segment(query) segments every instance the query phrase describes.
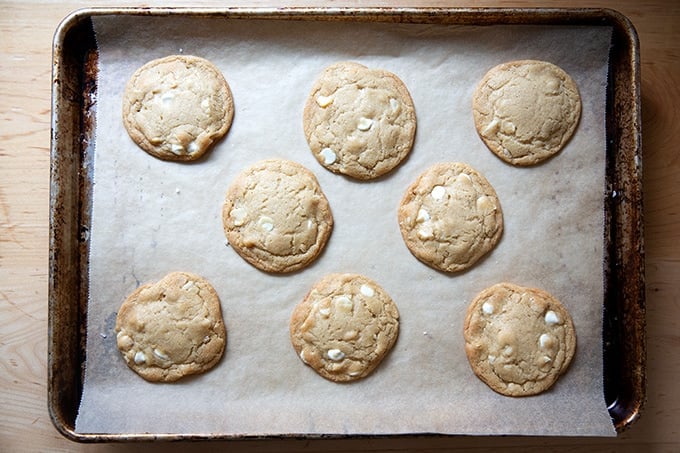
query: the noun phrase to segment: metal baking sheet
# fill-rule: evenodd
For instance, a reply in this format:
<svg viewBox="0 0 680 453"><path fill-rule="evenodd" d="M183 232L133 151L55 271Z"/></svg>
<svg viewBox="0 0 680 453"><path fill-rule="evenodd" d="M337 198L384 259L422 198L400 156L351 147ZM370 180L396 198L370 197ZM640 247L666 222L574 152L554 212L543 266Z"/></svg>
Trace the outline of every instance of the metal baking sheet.
<svg viewBox="0 0 680 453"><path fill-rule="evenodd" d="M600 25L612 27L614 31L611 49L607 106L607 192L605 196L605 260L604 341L605 397L616 429L620 432L630 425L640 414L645 395L644 286L642 219L639 72L638 45L634 29L624 17L613 11L590 9L565 10L545 9L356 9L236 9L96 9L79 11L68 17L57 30L54 42L54 57L51 177L49 316L49 408L54 424L65 436L78 441L101 441L149 439L225 438L219 434L198 437L189 433L135 435L123 433L115 435L83 434L75 432L75 420L82 391L88 287L88 234L90 222L92 141L94 136L93 106L97 91L97 49L92 26L92 16L104 14L211 17L254 19L270 18L300 20L357 21L467 25L524 24L561 25Z"/></svg>

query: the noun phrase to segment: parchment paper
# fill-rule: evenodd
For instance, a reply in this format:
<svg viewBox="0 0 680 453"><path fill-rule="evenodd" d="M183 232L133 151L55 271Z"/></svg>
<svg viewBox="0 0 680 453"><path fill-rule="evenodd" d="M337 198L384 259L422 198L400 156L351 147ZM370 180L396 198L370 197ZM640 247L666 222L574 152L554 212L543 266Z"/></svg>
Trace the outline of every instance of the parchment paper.
<svg viewBox="0 0 680 453"><path fill-rule="evenodd" d="M100 52L90 260L87 357L84 390L75 430L81 433L176 433L241 435L438 433L612 436L615 432L605 406L602 379L603 225L605 142L605 92L610 30L602 27L542 26L480 27L209 19L203 18L102 16L93 18ZM392 71L404 81L414 98L418 119L417 139L410 157L394 172L378 181L359 183L322 169L309 152L302 130L302 108L314 80L325 66L340 60L351 60ZM550 391L536 397L510 398L496 394L474 376L464 355L462 329L466 307L479 291L502 280L542 288L559 298L573 316L579 345L570 369ZM271 156L295 160L315 172L328 198L336 224L324 254L310 267L292 275L269 275L249 266L226 244L220 214L226 188L242 167ZM222 361L210 372L171 384L149 384L127 368L116 348L114 321L120 304L139 284L156 281L172 270L192 271L210 280L220 295L229 341ZM121 122L121 97L125 83L136 69L149 60L175 53L193 54L212 60L223 72L233 91L236 111L232 129L204 160L191 164L165 162L147 155L130 140ZM544 59L559 65L574 77L582 96L584 110L575 136L558 156L537 167L515 168L503 163L485 148L474 129L470 107L473 88L486 71L500 62L523 58ZM401 313L400 337L390 355L370 377L351 384L335 384L318 376L298 359L288 339L289 315L314 282L329 272L358 272L376 280L393 297ZM504 209L505 232L496 250L469 271L450 275L434 271L416 260L402 243L395 212L406 187L431 164L441 161L464 161L483 173L494 186Z"/></svg>

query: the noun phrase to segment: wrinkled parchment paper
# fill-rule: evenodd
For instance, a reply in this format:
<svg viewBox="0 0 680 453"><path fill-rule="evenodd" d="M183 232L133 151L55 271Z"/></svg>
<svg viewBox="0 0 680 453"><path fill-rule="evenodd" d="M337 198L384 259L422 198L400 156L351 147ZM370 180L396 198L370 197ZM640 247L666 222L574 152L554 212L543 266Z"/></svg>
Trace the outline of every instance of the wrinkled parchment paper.
<svg viewBox="0 0 680 453"><path fill-rule="evenodd" d="M304 22L194 18L101 16L93 18L100 52L91 240L86 375L76 430L81 433L171 433L231 435L443 433L611 436L615 433L604 403L602 375L603 229L605 90L610 31L602 27L495 26L491 27ZM302 109L312 83L324 67L344 59L390 70L404 80L415 102L418 119L417 141L409 158L395 171L381 180L361 183L331 173L320 167L307 148L302 129ZM502 280L542 288L559 298L573 316L579 345L570 369L550 391L536 397L512 398L497 395L473 375L464 355L462 329L466 307L479 291ZM260 272L243 261L225 242L220 214L226 188L241 169L257 160L274 157L292 159L315 172L332 208L336 225L324 253L311 267L292 275L277 276ZM114 321L120 304L139 284L155 281L174 269L198 273L212 282L220 296L229 340L224 358L212 371L171 384L149 384L127 368L116 348ZM236 111L230 133L198 163L170 163L148 156L129 139L121 121L121 97L126 80L148 60L176 53L193 54L209 59L222 70L233 91ZM543 165L529 168L509 167L487 150L474 130L470 106L474 86L489 68L504 61L527 58L548 60L564 68L577 81L583 100L583 113L576 134L561 153ZM317 280L329 272L359 272L377 281L393 298L401 313L401 334L392 352L371 377L351 384L336 384L321 378L299 360L288 340L288 321L293 308ZM494 186L504 209L505 232L498 246L487 258L465 273L449 275L434 271L413 258L401 240L395 212L406 187L431 164L441 161L464 161L483 173Z"/></svg>

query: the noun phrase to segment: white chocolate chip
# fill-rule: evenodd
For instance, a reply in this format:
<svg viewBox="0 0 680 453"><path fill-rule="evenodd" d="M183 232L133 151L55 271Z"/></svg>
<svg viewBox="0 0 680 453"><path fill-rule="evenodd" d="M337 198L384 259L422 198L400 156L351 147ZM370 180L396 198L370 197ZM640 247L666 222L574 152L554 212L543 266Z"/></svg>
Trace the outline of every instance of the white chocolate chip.
<svg viewBox="0 0 680 453"><path fill-rule="evenodd" d="M392 112L396 112L399 108L400 104L396 99L392 98L390 98L390 106L392 110Z"/></svg>
<svg viewBox="0 0 680 453"><path fill-rule="evenodd" d="M203 99L200 105L201 105L201 107L205 112L209 112L210 110L210 100L206 98L207 99Z"/></svg>
<svg viewBox="0 0 680 453"><path fill-rule="evenodd" d="M425 222L431 219L431 218L427 210L420 208L418 212L416 220L416 222Z"/></svg>
<svg viewBox="0 0 680 453"><path fill-rule="evenodd" d="M557 315L554 311L550 310L546 312L545 316L545 320L546 324L550 325L554 325L559 323L560 321L559 317Z"/></svg>
<svg viewBox="0 0 680 453"><path fill-rule="evenodd" d="M244 224L245 223L245 219L247 215L247 210L242 207L238 207L233 209L230 212L230 216L233 220L234 225L236 226L240 226Z"/></svg>
<svg viewBox="0 0 680 453"><path fill-rule="evenodd" d="M329 349L327 353L328 358L334 361L338 361L342 360L345 356L343 352L338 349Z"/></svg>
<svg viewBox="0 0 680 453"><path fill-rule="evenodd" d="M326 307L319 309L318 311L322 316L327 317L330 315L330 308Z"/></svg>
<svg viewBox="0 0 680 453"><path fill-rule="evenodd" d="M171 152L176 155L181 155L183 154L185 150L183 146L179 144L173 143L172 145L171 143L170 150Z"/></svg>
<svg viewBox="0 0 680 453"><path fill-rule="evenodd" d="M456 178L456 182L460 183L461 184L470 186L472 184L472 180L471 176L466 173L460 173Z"/></svg>
<svg viewBox="0 0 680 453"><path fill-rule="evenodd" d="M122 331L117 334L117 344L120 348L125 349L129 349L133 346L134 342L131 337Z"/></svg>
<svg viewBox="0 0 680 453"><path fill-rule="evenodd" d="M258 221L258 223L263 230L267 232L271 232L274 228L273 221L274 220L267 216L261 216Z"/></svg>
<svg viewBox="0 0 680 453"><path fill-rule="evenodd" d="M496 356L492 355L488 355L488 357L487 358L489 363L493 364L495 362L496 358Z"/></svg>
<svg viewBox="0 0 680 453"><path fill-rule="evenodd" d="M504 134L508 135L512 135L514 134L516 130L516 126L511 122L506 120L501 123L501 132Z"/></svg>
<svg viewBox="0 0 680 453"><path fill-rule="evenodd" d="M188 150L189 154L193 154L199 151L199 147L197 143L194 141L192 141L189 145Z"/></svg>
<svg viewBox="0 0 680 453"><path fill-rule="evenodd" d="M305 358L305 351L303 350L302 349L299 355L302 361L307 364L308 363L306 359Z"/></svg>
<svg viewBox="0 0 680 453"><path fill-rule="evenodd" d="M488 136L490 135L495 134L499 127L500 123L498 119L494 118L482 131L482 135L484 136Z"/></svg>
<svg viewBox="0 0 680 453"><path fill-rule="evenodd" d="M337 156L335 152L331 149L326 147L322 149L320 153L321 157L323 157L325 166L326 165L330 165L337 161Z"/></svg>
<svg viewBox="0 0 680 453"><path fill-rule="evenodd" d="M317 104L321 107L324 108L331 104L333 102L333 98L332 96L328 96L318 95L316 99Z"/></svg>
<svg viewBox="0 0 680 453"><path fill-rule="evenodd" d="M507 345L504 349L502 353L505 356L509 356L513 354L514 350L513 346Z"/></svg>
<svg viewBox="0 0 680 453"><path fill-rule="evenodd" d="M161 100L163 104L163 105L167 105L171 102L174 97L173 93L171 92L166 92L161 95Z"/></svg>
<svg viewBox="0 0 680 453"><path fill-rule="evenodd" d="M364 131L368 131L371 127L373 123L373 120L368 118L362 117L361 117L358 122L357 127L359 130Z"/></svg>
<svg viewBox="0 0 680 453"><path fill-rule="evenodd" d="M156 357L161 360L168 361L169 359L169 357L161 351L157 349L154 349L153 351L153 355Z"/></svg>
<svg viewBox="0 0 680 453"><path fill-rule="evenodd" d="M356 339L358 336L358 331L354 330L348 330L350 331L346 331L343 335L343 340L348 341L350 341Z"/></svg>
<svg viewBox="0 0 680 453"><path fill-rule="evenodd" d="M550 76L549 80L546 81L545 85L548 91L553 93L557 91L560 87L560 83L559 79Z"/></svg>
<svg viewBox="0 0 680 453"><path fill-rule="evenodd" d="M482 306L482 309L485 314L492 314L494 311L494 307L491 303L487 302L484 302Z"/></svg>
<svg viewBox="0 0 680 453"><path fill-rule="evenodd" d="M434 237L434 233L432 227L429 225L424 225L418 230L417 234L419 238L424 240L426 239L430 239Z"/></svg>
<svg viewBox="0 0 680 453"><path fill-rule="evenodd" d="M367 297L372 297L375 293L374 289L367 285L363 284L362 286L361 284L360 290L361 294L362 294Z"/></svg>
<svg viewBox="0 0 680 453"><path fill-rule="evenodd" d="M135 353L134 359L134 363L138 365L141 365L145 363L146 361L146 357L144 353L140 351L139 351Z"/></svg>
<svg viewBox="0 0 680 453"><path fill-rule="evenodd" d="M190 291L196 288L195 282L191 281L187 281L182 287L182 289L186 291Z"/></svg>
<svg viewBox="0 0 680 453"><path fill-rule="evenodd" d="M335 299L335 303L338 309L338 310L343 311L347 313L350 313L353 309L354 304L349 296L340 296Z"/></svg>
<svg viewBox="0 0 680 453"><path fill-rule="evenodd" d="M476 200L476 206L478 211L482 212L486 212L495 211L496 207L494 203L491 198L483 195Z"/></svg>
<svg viewBox="0 0 680 453"><path fill-rule="evenodd" d="M434 186L431 192L431 196L436 200L440 200L445 196L446 192L446 191L445 187L441 186Z"/></svg>
<svg viewBox="0 0 680 453"><path fill-rule="evenodd" d="M541 348L549 348L551 347L553 343L552 339L550 335L543 333L539 338L539 344Z"/></svg>

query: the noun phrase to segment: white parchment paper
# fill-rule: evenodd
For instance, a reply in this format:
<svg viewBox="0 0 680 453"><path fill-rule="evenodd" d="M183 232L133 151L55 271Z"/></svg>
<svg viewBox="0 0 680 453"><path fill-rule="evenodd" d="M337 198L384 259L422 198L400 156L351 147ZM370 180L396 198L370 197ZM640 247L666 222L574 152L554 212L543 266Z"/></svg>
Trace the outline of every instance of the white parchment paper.
<svg viewBox="0 0 680 453"><path fill-rule="evenodd" d="M178 433L230 435L444 433L612 436L615 432L605 406L602 381L603 219L605 147L605 92L610 30L602 27L540 26L471 27L165 17L102 16L93 18L100 52L90 261L87 356L84 389L75 431L82 433ZM329 172L319 166L307 147L302 130L302 108L313 82L325 66L344 59L392 71L404 81L414 98L419 125L411 157L387 177L363 184ZM542 288L559 298L573 316L578 338L577 354L569 370L550 391L536 397L510 398L496 394L473 375L464 354L462 329L466 307L479 291L502 280ZM220 217L224 191L239 171L257 160L275 157L295 160L315 172L332 208L336 225L323 255L307 269L291 275L268 275L248 265L226 244ZM116 348L114 321L120 304L139 284L156 281L172 270L192 271L210 280L220 295L228 336L226 355L212 371L171 384L149 384L127 368ZM236 111L231 131L204 159L190 164L160 161L146 154L129 139L121 120L121 99L125 83L136 69L149 60L180 52L208 58L222 70L232 89ZM543 165L517 169L504 163L487 150L475 132L470 107L473 88L489 68L504 61L529 58L551 61L570 73L580 88L584 110L575 136L561 153ZM352 384L336 384L319 377L298 359L288 339L289 315L314 282L329 272L358 272L376 280L393 298L401 313L400 337L390 355L370 377ZM449 275L432 270L412 257L401 240L395 212L406 187L431 164L442 161L465 161L484 174L495 187L504 210L505 232L495 251L467 272Z"/></svg>

